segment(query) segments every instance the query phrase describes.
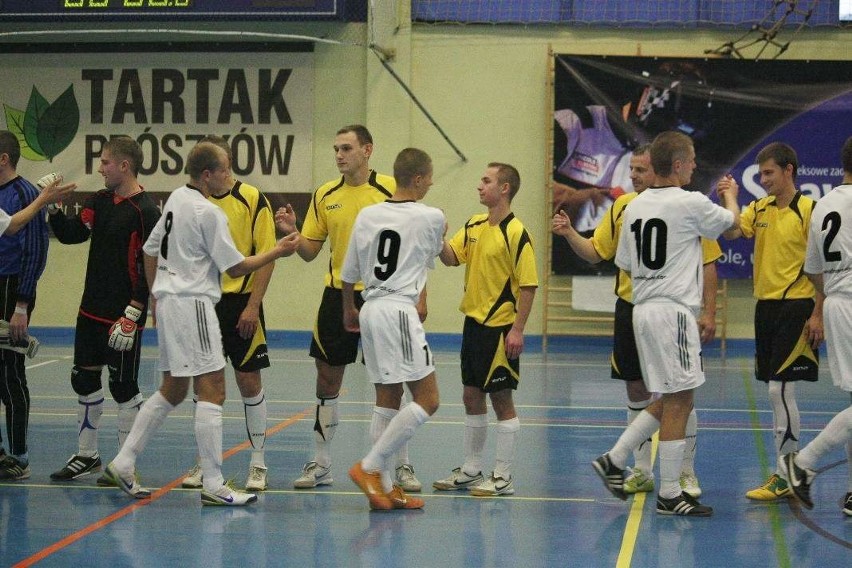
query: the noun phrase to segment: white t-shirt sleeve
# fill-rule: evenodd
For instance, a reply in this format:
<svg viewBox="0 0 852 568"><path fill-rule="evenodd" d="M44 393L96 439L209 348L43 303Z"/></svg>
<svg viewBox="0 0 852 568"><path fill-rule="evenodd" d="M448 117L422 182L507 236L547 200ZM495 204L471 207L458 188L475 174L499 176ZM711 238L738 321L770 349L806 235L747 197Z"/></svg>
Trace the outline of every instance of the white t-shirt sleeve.
<svg viewBox="0 0 852 568"><path fill-rule="evenodd" d="M809 230L805 261L803 269L806 274L820 274L824 273L825 269L823 262L823 256L820 251L822 240L821 235L822 231L821 229L823 216L818 203L812 214Z"/></svg>
<svg viewBox="0 0 852 568"><path fill-rule="evenodd" d="M690 194L695 204L690 206L698 221L698 230L701 236L710 239L717 239L720 235L731 227L734 221L734 214L723 207L714 203L704 195L699 193L694 192Z"/></svg>
<svg viewBox="0 0 852 568"><path fill-rule="evenodd" d="M626 230L629 225L626 224L629 217L625 209L623 223L616 249L616 253L614 261L617 266L623 270L630 272L631 270L631 252L630 231Z"/></svg>
<svg viewBox="0 0 852 568"><path fill-rule="evenodd" d="M219 207L214 206L210 207L203 207L198 213L201 218L200 225L205 248L219 271L223 272L244 260L244 256L237 249L230 234L226 215Z"/></svg>
<svg viewBox="0 0 852 568"><path fill-rule="evenodd" d="M163 214L159 219L152 230L143 247L143 252L149 256L158 258L162 239L164 232L164 225L167 217Z"/></svg>
<svg viewBox="0 0 852 568"><path fill-rule="evenodd" d="M0 235L4 234L10 225L11 223L11 217L4 210L0 209Z"/></svg>

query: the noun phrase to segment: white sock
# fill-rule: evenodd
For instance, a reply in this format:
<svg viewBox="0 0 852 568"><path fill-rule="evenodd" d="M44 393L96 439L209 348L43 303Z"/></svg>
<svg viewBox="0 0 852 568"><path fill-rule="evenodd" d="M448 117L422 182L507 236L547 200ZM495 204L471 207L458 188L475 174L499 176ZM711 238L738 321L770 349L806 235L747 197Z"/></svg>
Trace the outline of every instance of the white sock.
<svg viewBox="0 0 852 568"><path fill-rule="evenodd" d="M694 464L697 446L697 413L693 407L688 417L685 430L685 440L686 444L683 458L682 473L695 474Z"/></svg>
<svg viewBox="0 0 852 568"><path fill-rule="evenodd" d="M649 437L636 448L633 450L634 462L636 468L642 470L647 476L653 476L651 460L652 439ZM639 414L651 404L652 400L650 397L648 400L635 402L630 400L627 407L628 427L639 415Z"/></svg>
<svg viewBox="0 0 852 568"><path fill-rule="evenodd" d="M429 414L418 404L412 401L396 415L387 426L384 432L374 445L362 462L362 466L365 471L380 471L386 468L387 461L399 448L403 443L412 437L417 428L428 420Z"/></svg>
<svg viewBox="0 0 852 568"><path fill-rule="evenodd" d="M615 445L609 452L610 459L617 468L625 469L627 458L632 450L642 444L658 430L660 425L659 421L651 414L647 410L643 410L625 430L619 438Z"/></svg>
<svg viewBox="0 0 852 568"><path fill-rule="evenodd" d="M316 446L315 451L315 460L318 465L325 468L330 467L331 462L330 451L330 443L333 437L339 422L338 397L328 399L318 398L316 409L316 416L314 429Z"/></svg>
<svg viewBox="0 0 852 568"><path fill-rule="evenodd" d="M506 480L510 480L512 476L512 469L515 453L516 442L520 428L520 423L517 416L508 420L498 421L496 427L496 441L495 464L494 475L502 478Z"/></svg>
<svg viewBox="0 0 852 568"><path fill-rule="evenodd" d="M769 381L768 388L770 402L773 412L774 435L777 457L779 457L798 450L798 443L800 432L800 416L795 397L795 382ZM781 471L775 471L780 475Z"/></svg>
<svg viewBox="0 0 852 568"><path fill-rule="evenodd" d="M375 406L373 411L370 428L370 433L372 445L376 444L393 418L400 412L394 409ZM383 488L387 492L392 491L393 479L390 472L389 464L381 471Z"/></svg>
<svg viewBox="0 0 852 568"><path fill-rule="evenodd" d="M119 448L123 446L131 430L137 416L144 402L144 398L141 393L137 393L131 400L118 404L117 419L118 432L117 432Z"/></svg>
<svg viewBox="0 0 852 568"><path fill-rule="evenodd" d="M409 443L405 442L398 451L396 455L396 466L407 465L411 465L409 454ZM404 394L401 402L400 409L404 408L407 403L405 399L405 394Z"/></svg>
<svg viewBox="0 0 852 568"><path fill-rule="evenodd" d="M249 439L252 446L250 465L253 466L265 467L264 450L266 437L267 417L267 404L265 398L265 393L262 388L258 395L254 397L243 398L246 426Z"/></svg>
<svg viewBox="0 0 852 568"><path fill-rule="evenodd" d="M822 431L808 444L799 452L796 458L796 462L799 467L815 470L821 457L836 447L846 443L848 452L849 439L852 434L852 406L834 416Z"/></svg>
<svg viewBox="0 0 852 568"><path fill-rule="evenodd" d="M77 454L84 457L93 457L98 454L98 432L100 421L103 411L103 406L104 398L103 389L100 389L90 395L78 395L77 421L78 427L78 450Z"/></svg>
<svg viewBox="0 0 852 568"><path fill-rule="evenodd" d="M685 440L674 440L672 441L660 441L658 446L659 450L660 475L661 481L659 496L668 499L674 498L680 495L682 491L679 482L685 446L686 444Z"/></svg>
<svg viewBox="0 0 852 568"><path fill-rule="evenodd" d="M198 401L195 414L195 431L199 460L202 469L204 490L214 492L221 488L224 484L224 479L221 471L222 461L222 407L211 402L203 401Z"/></svg>
<svg viewBox="0 0 852 568"><path fill-rule="evenodd" d="M464 462L461 468L462 472L472 476L481 473L483 469L483 454L487 438L488 428L488 418L486 413L479 415L466 415L465 420L464 447Z"/></svg>
<svg viewBox="0 0 852 568"><path fill-rule="evenodd" d="M135 464L137 457L144 449L153 434L160 426L167 416L175 407L168 402L158 390L142 405L129 434L113 463L119 473L126 474L135 472Z"/></svg>

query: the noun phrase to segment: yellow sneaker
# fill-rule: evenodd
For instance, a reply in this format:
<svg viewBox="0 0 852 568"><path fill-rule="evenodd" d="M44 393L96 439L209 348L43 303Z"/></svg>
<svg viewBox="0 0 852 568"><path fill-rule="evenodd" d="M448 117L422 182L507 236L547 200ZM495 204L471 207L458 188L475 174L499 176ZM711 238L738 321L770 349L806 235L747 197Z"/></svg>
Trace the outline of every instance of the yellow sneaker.
<svg viewBox="0 0 852 568"><path fill-rule="evenodd" d="M753 500L762 501L774 501L779 499L792 497L792 492L785 480L776 474L772 474L765 484L746 493L746 497Z"/></svg>

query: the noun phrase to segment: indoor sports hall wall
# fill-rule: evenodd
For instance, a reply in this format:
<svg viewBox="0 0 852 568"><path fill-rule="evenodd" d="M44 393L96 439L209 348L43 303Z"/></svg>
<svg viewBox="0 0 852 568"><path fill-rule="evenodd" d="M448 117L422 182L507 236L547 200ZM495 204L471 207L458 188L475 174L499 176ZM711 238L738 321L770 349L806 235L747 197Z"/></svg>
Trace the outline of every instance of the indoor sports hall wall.
<svg viewBox="0 0 852 568"><path fill-rule="evenodd" d="M548 49L561 53L698 57L741 34L735 29L696 29L682 30L500 26L409 26L403 9L398 14L381 13L369 24L281 24L211 23L193 26L197 30L248 30L342 39L347 45L315 44L311 182L312 187L337 176L331 146L335 130L346 123L364 122L377 140L372 164L377 170L390 173L395 154L405 146L421 147L433 156L435 168L434 185L425 202L445 209L452 232L480 208L475 187L488 161L507 161L519 167L523 183L513 207L530 229L537 248L540 266L544 266L544 242L549 236L549 218L545 215L548 130L551 124ZM323 257L307 264L296 258L279 261L265 301L269 329L311 331L327 259ZM73 328L89 245L65 246L52 240L47 269L41 281L33 326ZM462 290L462 268L437 267L430 277L428 332L460 334L462 316L456 311ZM799 32L783 59L848 59L849 31L821 28ZM732 285L729 337L751 337L753 304L749 280ZM388 63L415 94L467 161L440 134L366 46L367 37L396 56ZM527 326L528 335L541 334L542 312L539 301ZM199 37L188 38L175 35L144 34L144 41L205 41ZM86 190L101 188L101 178L95 174L76 181ZM34 23L0 27L0 32L35 30ZM122 34L98 37L98 41L118 41ZM0 60L0 76L11 71ZM23 163L19 173L34 177ZM4 36L3 41L34 40ZM84 27L67 25L69 31Z"/></svg>

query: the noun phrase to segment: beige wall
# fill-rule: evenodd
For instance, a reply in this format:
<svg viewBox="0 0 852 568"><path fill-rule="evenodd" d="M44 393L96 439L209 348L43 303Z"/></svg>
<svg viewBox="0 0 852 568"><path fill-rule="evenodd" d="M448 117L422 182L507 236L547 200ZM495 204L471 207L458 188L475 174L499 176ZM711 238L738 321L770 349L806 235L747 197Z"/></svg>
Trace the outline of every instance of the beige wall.
<svg viewBox="0 0 852 568"><path fill-rule="evenodd" d="M363 44L343 46L316 44L316 87L313 170L315 186L337 175L331 150L334 131L343 124L365 121L377 138L373 164L378 171L389 172L396 153L405 146L417 146L431 153L435 164L435 183L425 202L445 210L452 232L481 207L474 189L487 162L495 160L514 163L522 174L522 188L514 202L515 213L528 225L537 246L540 265L544 265L544 244L550 233L545 211L547 173L546 152L547 131L550 127L548 51L584 54L697 56L739 36L738 30L680 31L462 26L410 28L404 20L384 15L376 21L376 43L397 50L392 65L468 159L463 162L365 47L366 26L319 24L295 26L252 26L252 30L325 36ZM265 302L270 329L311 330L327 259L324 255L309 265L295 258L279 261ZM47 270L39 287L39 305L34 324L48 326L73 326L84 274L88 245L65 246L52 242ZM460 314L456 312L462 289L463 268L436 267L429 284L430 310L429 332L460 333ZM790 59L846 59L848 34L839 30L802 31L783 58ZM751 337L752 300L748 281L733 284L730 337ZM539 300L526 330L538 335L542 328L542 308ZM209 28L238 29L238 25L220 24Z"/></svg>

